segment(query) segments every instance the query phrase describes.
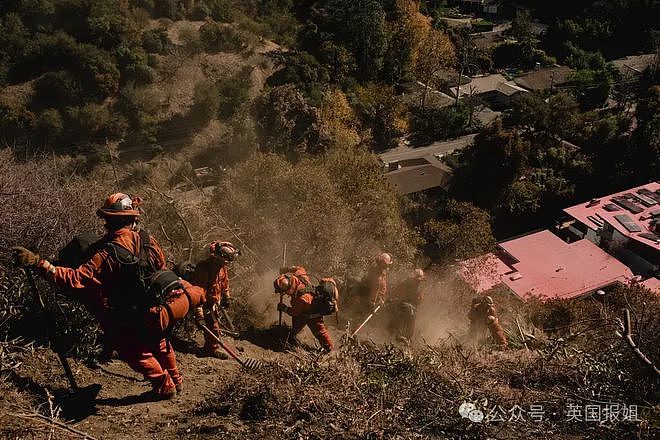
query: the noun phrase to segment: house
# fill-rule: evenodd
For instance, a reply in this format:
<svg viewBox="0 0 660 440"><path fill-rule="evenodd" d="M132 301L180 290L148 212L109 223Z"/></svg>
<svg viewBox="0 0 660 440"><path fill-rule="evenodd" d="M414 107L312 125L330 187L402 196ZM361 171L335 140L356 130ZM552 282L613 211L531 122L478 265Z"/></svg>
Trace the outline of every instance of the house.
<svg viewBox="0 0 660 440"><path fill-rule="evenodd" d="M627 76L631 75L636 76L641 75L649 66L658 66L660 63L660 56L657 54L642 54L640 55L634 55L616 59L611 61L614 66L618 68L620 72L623 76Z"/></svg>
<svg viewBox="0 0 660 440"><path fill-rule="evenodd" d="M511 107L512 98L519 93L525 93L527 91L512 81L508 81L502 74L491 74L486 76L472 77L469 83L450 88L451 95L455 97L459 93L459 99L471 96L475 96L485 101L491 109L502 110Z"/></svg>
<svg viewBox="0 0 660 440"><path fill-rule="evenodd" d="M552 66L554 67L542 68L529 72L514 79L515 84L529 91L540 91L549 89L560 88L568 82L572 69L566 66Z"/></svg>
<svg viewBox="0 0 660 440"><path fill-rule="evenodd" d="M558 230L578 239L585 238L598 245L630 267L634 273L640 275L643 280L658 276L660 271L660 183L652 182L644 185L590 200L563 210L567 216L567 220L558 225Z"/></svg>
<svg viewBox="0 0 660 440"><path fill-rule="evenodd" d="M436 142L424 147L414 148L407 146L403 146L392 149L379 155L383 165L384 175L397 189L400 194L408 194L439 187L447 190L453 174L452 168L442 161L443 157L472 143L476 135L472 134L447 141Z"/></svg>
<svg viewBox="0 0 660 440"><path fill-rule="evenodd" d="M497 0L461 0L462 6L467 10L475 12L480 12L488 14L496 14L501 11L502 7L502 2Z"/></svg>
<svg viewBox="0 0 660 440"><path fill-rule="evenodd" d="M404 83L397 85L397 98L402 102L410 106L420 105L425 98L425 105L432 107L445 107L454 104L454 99L446 94L425 85L417 80L413 82Z"/></svg>
<svg viewBox="0 0 660 440"><path fill-rule="evenodd" d="M495 252L491 253L459 263L457 274L478 293L483 293L495 287L503 287L523 300L534 298L542 300L557 299L573 299L582 297L616 283L628 283L634 276L628 267L585 238L568 244L549 230L543 230L517 238L499 243Z"/></svg>

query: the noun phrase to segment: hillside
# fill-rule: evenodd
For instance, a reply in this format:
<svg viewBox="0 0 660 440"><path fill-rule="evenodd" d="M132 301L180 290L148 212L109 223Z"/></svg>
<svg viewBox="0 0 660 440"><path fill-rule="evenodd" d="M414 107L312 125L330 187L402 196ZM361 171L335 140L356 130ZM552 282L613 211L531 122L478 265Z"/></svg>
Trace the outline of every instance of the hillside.
<svg viewBox="0 0 660 440"><path fill-rule="evenodd" d="M207 439L222 437L242 439L650 439L659 437L660 296L652 290L659 277L657 193L625 195L643 206L637 219L628 207L610 207L639 221L639 241L605 235L605 219L597 229L566 216L565 207L605 202L605 194L623 193L660 177L660 104L659 7L648 0L541 2L533 0L490 2L486 6L453 0L5 0L0 2L0 289L0 438ZM146 229L164 251L167 269L185 261L199 262L215 252L209 243L228 240L239 251L227 260L232 301L228 311L240 334L224 339L264 365L256 370L241 369L235 361L207 357L192 313L176 325L171 339L184 378L184 390L170 401L143 401L150 384L119 358L103 361L103 328L85 288L59 288L39 278L36 285L47 301L43 311L12 248L23 245L32 264L59 263L61 250L76 234L118 232L98 210L110 194L119 193L140 211L133 228ZM591 241L584 249L626 273L595 286L566 281L582 294L566 299L538 293L569 272L555 265L541 277L516 272L514 259L501 244L541 229L562 250L578 240ZM331 275L339 288L339 314L324 316L336 350L323 354L310 329L303 329L300 346L286 345L291 318L278 327L278 295L273 293L282 266L304 265L314 283ZM384 285L369 278L379 265L386 267L385 305L355 338L348 337L377 302L360 311L359 303ZM72 397L56 351L67 356L80 387L102 386L91 403ZM525 276L533 288L521 293L500 282L479 293L469 280L491 270L502 280ZM576 271L605 273L605 268L569 258L562 260ZM411 193L390 178L393 172L413 181ZM492 268L476 257L498 254L502 267ZM528 267L545 264L542 250L527 261ZM630 339L625 339L624 309L631 313ZM410 315L416 325L410 336L401 333ZM492 300L479 321L470 312Z"/></svg>

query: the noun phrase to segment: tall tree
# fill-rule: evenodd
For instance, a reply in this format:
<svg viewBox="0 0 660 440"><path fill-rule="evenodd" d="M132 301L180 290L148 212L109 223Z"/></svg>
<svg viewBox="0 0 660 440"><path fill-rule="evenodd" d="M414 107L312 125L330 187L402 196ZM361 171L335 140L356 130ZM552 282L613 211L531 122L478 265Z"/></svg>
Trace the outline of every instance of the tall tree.
<svg viewBox="0 0 660 440"><path fill-rule="evenodd" d="M417 77L425 86L425 90L422 99L422 107L426 105L426 100L430 87L435 86L435 76L442 68L450 66L454 58L454 51L452 43L447 34L433 28L429 27L420 42L419 46L413 56L413 65Z"/></svg>

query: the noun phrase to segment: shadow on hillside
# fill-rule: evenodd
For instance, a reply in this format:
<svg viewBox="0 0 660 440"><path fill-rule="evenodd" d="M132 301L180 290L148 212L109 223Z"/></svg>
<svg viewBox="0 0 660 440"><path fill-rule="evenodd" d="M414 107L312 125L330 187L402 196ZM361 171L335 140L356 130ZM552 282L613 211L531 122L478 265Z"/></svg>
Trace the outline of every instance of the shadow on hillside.
<svg viewBox="0 0 660 440"><path fill-rule="evenodd" d="M289 326L284 326L274 325L269 328L252 328L246 331L241 332L240 338L264 349L280 352L284 351L287 347L287 340L289 332Z"/></svg>
<svg viewBox="0 0 660 440"><path fill-rule="evenodd" d="M96 402L96 398L101 389L101 384L94 384L79 388L75 393L66 388L53 388L42 385L31 378L22 376L13 371L9 371L6 377L17 389L27 392L41 400L47 400L42 404L48 407L52 404L47 402L52 398L52 403L61 410L60 415L65 420L77 422L82 420L89 416L97 413Z"/></svg>

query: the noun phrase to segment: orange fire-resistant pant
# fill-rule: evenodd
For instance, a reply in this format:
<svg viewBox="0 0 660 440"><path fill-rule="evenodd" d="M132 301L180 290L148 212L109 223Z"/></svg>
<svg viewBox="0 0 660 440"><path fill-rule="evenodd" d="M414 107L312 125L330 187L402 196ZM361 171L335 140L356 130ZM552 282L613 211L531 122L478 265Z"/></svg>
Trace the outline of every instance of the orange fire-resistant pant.
<svg viewBox="0 0 660 440"><path fill-rule="evenodd" d="M329 333L325 325L322 317L316 317L310 318L304 315L300 315L292 317L292 326L290 336L294 338L303 330L305 326L308 326L310 330L319 342L322 347L328 351L332 350L334 346Z"/></svg>
<svg viewBox="0 0 660 440"><path fill-rule="evenodd" d="M144 376L151 384L154 391L160 394L170 393L183 379L177 368L175 353L169 342L164 338L157 340L153 340L130 327L123 327L118 330L119 337L115 344L119 355L132 369Z"/></svg>
<svg viewBox="0 0 660 440"><path fill-rule="evenodd" d="M488 328L494 341L503 348L508 348L508 342L506 336L502 327L499 323L499 321L496 317L492 323L488 324Z"/></svg>

